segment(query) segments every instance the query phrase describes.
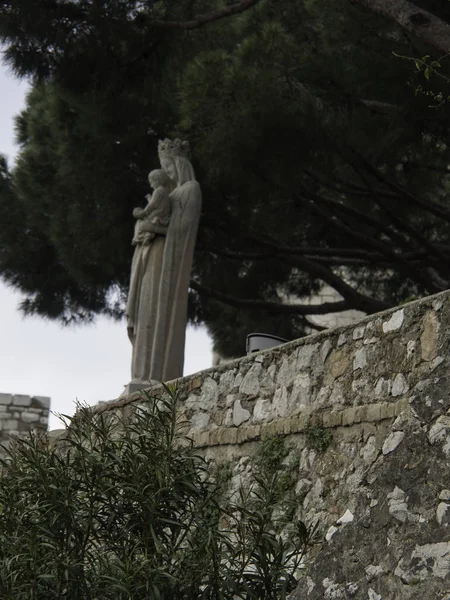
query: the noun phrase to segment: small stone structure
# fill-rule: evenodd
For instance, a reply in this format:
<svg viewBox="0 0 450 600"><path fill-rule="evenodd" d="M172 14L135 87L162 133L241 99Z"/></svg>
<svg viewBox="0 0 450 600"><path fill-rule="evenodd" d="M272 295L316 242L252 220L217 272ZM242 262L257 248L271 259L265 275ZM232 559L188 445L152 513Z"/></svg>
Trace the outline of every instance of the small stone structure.
<svg viewBox="0 0 450 600"><path fill-rule="evenodd" d="M0 444L7 442L11 434L18 436L23 436L28 434L32 430L41 432L45 432L48 427L50 404L50 397L34 396L14 394L0 393Z"/></svg>
<svg viewBox="0 0 450 600"><path fill-rule="evenodd" d="M249 479L250 460L262 438L282 435L289 450L286 460L295 465L297 517L309 525L318 522L323 533L321 548L314 554L293 600L418 600L450 600L450 291L365 318L355 324L318 333L173 382L180 392L180 413L189 423L189 435L197 446L215 463L227 463L232 471L231 486ZM94 410L131 412L131 407L143 405L142 397L137 394L99 406ZM151 392L158 394L162 390L156 386Z"/></svg>

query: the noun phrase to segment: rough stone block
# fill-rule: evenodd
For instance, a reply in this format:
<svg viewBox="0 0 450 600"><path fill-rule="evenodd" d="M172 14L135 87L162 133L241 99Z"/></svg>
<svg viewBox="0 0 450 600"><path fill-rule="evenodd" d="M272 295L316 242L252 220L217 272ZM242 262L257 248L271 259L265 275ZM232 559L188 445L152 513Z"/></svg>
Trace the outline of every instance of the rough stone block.
<svg viewBox="0 0 450 600"><path fill-rule="evenodd" d="M354 414L355 423L360 423L366 421L367 416L368 406L366 405L362 405L364 406L359 406L355 408L355 416Z"/></svg>
<svg viewBox="0 0 450 600"><path fill-rule="evenodd" d="M368 422L373 422L380 421L381 419L381 405L379 404L375 404L371 405L368 405L367 408L366 418Z"/></svg>
<svg viewBox="0 0 450 600"><path fill-rule="evenodd" d="M420 339L422 359L427 362L433 360L437 354L437 349L438 335L440 324L437 316L434 311L428 311L422 321L423 330Z"/></svg>
<svg viewBox="0 0 450 600"><path fill-rule="evenodd" d="M208 445L213 446L219 445L219 433L220 429L217 429L210 432L209 433L209 440Z"/></svg>
<svg viewBox="0 0 450 600"><path fill-rule="evenodd" d="M356 422L355 421L356 409L354 408L347 408L342 411L342 426L347 426L351 425Z"/></svg>
<svg viewBox="0 0 450 600"><path fill-rule="evenodd" d="M249 440L257 440L260 438L261 434L261 425L249 425L245 427L246 432L248 441Z"/></svg>
<svg viewBox="0 0 450 600"><path fill-rule="evenodd" d="M31 406L36 408L40 408L41 407L45 409L50 409L51 399L50 397L40 396L33 396L31 399Z"/></svg>
<svg viewBox="0 0 450 600"><path fill-rule="evenodd" d="M328 428L333 428L338 427L342 425L342 413L341 411L339 412L328 412L323 414L323 427Z"/></svg>
<svg viewBox="0 0 450 600"><path fill-rule="evenodd" d="M237 399L234 404L233 409L233 425L238 426L244 422L250 420L251 414L247 409L243 408L239 399Z"/></svg>
<svg viewBox="0 0 450 600"><path fill-rule="evenodd" d="M398 416L405 411L409 411L410 413L410 406L408 398L403 398L395 403L395 416Z"/></svg>
<svg viewBox="0 0 450 600"><path fill-rule="evenodd" d="M388 333L397 330L401 328L404 320L404 309L400 309L392 314L388 321L383 322L382 329L384 333Z"/></svg>
<svg viewBox="0 0 450 600"><path fill-rule="evenodd" d="M11 432L19 429L19 421L16 419L7 419L3 421L3 429L6 433L6 431Z"/></svg>
<svg viewBox="0 0 450 600"><path fill-rule="evenodd" d="M201 432L197 432L191 435L195 445L201 447L209 444L209 432L207 431L203 431Z"/></svg>
<svg viewBox="0 0 450 600"><path fill-rule="evenodd" d="M200 388L201 386L202 381L201 378L197 377L190 380L187 385L187 390L190 391Z"/></svg>
<svg viewBox="0 0 450 600"><path fill-rule="evenodd" d="M39 415L33 412L22 412L20 419L25 423L35 423L39 421Z"/></svg>
<svg viewBox="0 0 450 600"><path fill-rule="evenodd" d="M13 398L13 405L16 407L27 407L31 406L31 397L27 395L23 395L15 394Z"/></svg>
<svg viewBox="0 0 450 600"><path fill-rule="evenodd" d="M12 404L13 396L12 394L0 393L0 405L8 405Z"/></svg>
<svg viewBox="0 0 450 600"><path fill-rule="evenodd" d="M331 353L329 360L329 364L331 373L334 379L338 378L345 374L349 367L349 358L345 351L341 350L336 350Z"/></svg>
<svg viewBox="0 0 450 600"><path fill-rule="evenodd" d="M380 418L383 419L387 419L395 417L395 411L396 407L394 403L385 403L381 405Z"/></svg>

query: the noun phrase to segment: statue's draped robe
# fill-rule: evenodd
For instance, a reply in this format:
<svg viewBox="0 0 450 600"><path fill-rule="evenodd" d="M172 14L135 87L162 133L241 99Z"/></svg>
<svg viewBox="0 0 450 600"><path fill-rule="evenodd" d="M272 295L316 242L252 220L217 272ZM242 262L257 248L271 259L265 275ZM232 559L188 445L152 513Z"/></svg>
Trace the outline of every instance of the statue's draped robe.
<svg viewBox="0 0 450 600"><path fill-rule="evenodd" d="M158 313L158 299L165 241L165 236L157 235L150 245L138 244L135 249L132 264L130 286L126 312L129 330L133 348L132 353L132 380L145 382L151 380L151 360L155 330L155 325Z"/></svg>
<svg viewBox="0 0 450 600"><path fill-rule="evenodd" d="M178 187L171 193L172 211L165 246L159 292L158 305L158 315L153 345L151 373L152 379L167 381L182 376L183 372L185 339L185 334L187 321L188 291L194 251L201 210L201 191L197 180L191 180Z"/></svg>

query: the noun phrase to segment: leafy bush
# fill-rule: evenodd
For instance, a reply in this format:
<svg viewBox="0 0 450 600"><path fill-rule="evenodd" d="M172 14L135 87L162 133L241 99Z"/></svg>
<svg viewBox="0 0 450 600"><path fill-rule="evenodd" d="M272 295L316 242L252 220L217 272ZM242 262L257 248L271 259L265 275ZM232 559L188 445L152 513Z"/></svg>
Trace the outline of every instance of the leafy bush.
<svg viewBox="0 0 450 600"><path fill-rule="evenodd" d="M126 419L115 413L96 414L83 407L71 421L66 440L55 447L45 435L15 441L3 460L0 484L0 597L4 600L167 600L283 599L295 587L297 574L312 536L302 522L293 525L288 536L280 531L274 518L279 501L277 474L265 478L261 475L238 493L238 501L232 501L222 493L209 475L206 462L183 433L184 424L177 419L176 399L169 389L165 398L150 397Z"/></svg>

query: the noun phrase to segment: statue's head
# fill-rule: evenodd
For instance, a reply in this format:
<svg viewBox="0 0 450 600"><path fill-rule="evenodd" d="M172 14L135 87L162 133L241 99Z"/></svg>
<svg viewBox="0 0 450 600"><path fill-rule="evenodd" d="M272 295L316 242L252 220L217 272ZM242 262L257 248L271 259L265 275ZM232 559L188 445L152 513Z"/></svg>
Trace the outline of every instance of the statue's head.
<svg viewBox="0 0 450 600"><path fill-rule="evenodd" d="M158 150L161 166L171 180L181 186L188 181L195 180L195 174L192 165L188 159L188 155L190 150L189 142L178 139L172 140L167 138L164 140L160 140L158 144Z"/></svg>
<svg viewBox="0 0 450 600"><path fill-rule="evenodd" d="M148 176L148 180L152 188L155 188L161 186L170 187L172 182L170 178L164 169L155 169L150 172Z"/></svg>

